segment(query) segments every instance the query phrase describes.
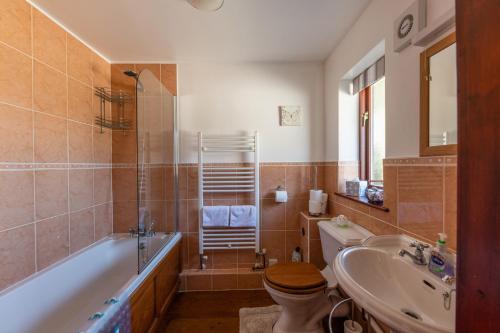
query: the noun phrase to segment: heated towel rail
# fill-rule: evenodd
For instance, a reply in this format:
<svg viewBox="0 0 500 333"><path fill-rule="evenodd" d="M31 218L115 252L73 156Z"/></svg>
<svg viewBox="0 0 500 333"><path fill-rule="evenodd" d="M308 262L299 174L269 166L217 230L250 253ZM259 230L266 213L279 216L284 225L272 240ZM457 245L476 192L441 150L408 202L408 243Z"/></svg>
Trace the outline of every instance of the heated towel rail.
<svg viewBox="0 0 500 333"><path fill-rule="evenodd" d="M198 136L198 146L199 216L199 252L201 261L206 250L219 250L252 249L259 253L260 247L260 238L259 233L260 227L259 180L260 176L259 169L259 136L257 132L249 136L234 136L206 135L199 131ZM226 227L203 227L203 208L205 195L210 193L216 196L219 193L245 193L252 194L255 201L256 215L256 226L236 228ZM246 157L251 157L251 162L231 165L215 163L205 163L206 155L217 155L217 153L245 153Z"/></svg>

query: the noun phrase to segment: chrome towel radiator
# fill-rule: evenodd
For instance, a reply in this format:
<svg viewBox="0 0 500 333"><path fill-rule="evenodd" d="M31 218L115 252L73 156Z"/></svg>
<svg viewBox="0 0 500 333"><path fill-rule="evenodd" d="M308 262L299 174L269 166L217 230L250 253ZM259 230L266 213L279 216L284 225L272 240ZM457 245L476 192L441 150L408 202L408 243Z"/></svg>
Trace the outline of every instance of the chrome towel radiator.
<svg viewBox="0 0 500 333"><path fill-rule="evenodd" d="M199 131L198 136L198 183L199 193L198 197L199 203L199 252L201 261L206 250L221 250L254 249L256 253L260 251L260 202L259 181L260 177L259 164L259 136L257 132L249 136L236 136L206 135ZM203 216L204 196L209 193L250 193L254 196L256 212L256 227L203 227ZM217 153L235 153L244 154L246 158L251 158L251 162L226 165L218 163L205 163L205 156L210 155L217 155Z"/></svg>

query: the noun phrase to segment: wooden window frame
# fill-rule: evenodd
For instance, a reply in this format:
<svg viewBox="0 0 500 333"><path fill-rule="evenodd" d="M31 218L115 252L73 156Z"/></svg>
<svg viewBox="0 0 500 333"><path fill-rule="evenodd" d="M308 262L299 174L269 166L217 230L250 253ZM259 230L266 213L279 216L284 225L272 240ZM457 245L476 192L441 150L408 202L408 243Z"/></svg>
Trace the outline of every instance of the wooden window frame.
<svg viewBox="0 0 500 333"><path fill-rule="evenodd" d="M372 90L371 85L358 92L359 104L359 113L358 111L359 120L359 179L370 181L370 171L371 159L370 148L371 124L370 126L372 111L372 105L371 100Z"/></svg>

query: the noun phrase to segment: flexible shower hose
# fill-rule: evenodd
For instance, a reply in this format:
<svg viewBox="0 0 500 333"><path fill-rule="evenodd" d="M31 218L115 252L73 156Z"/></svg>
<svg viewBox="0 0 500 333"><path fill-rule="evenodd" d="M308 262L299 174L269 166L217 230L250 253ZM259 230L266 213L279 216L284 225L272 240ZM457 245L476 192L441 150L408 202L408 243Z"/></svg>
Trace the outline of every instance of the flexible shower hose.
<svg viewBox="0 0 500 333"><path fill-rule="evenodd" d="M352 300L351 298L346 298L348 299L344 299L335 305L332 309L329 315L328 322L329 327L329 331L330 333L334 333L332 325L332 321L333 315L337 308L344 303L345 303Z"/></svg>

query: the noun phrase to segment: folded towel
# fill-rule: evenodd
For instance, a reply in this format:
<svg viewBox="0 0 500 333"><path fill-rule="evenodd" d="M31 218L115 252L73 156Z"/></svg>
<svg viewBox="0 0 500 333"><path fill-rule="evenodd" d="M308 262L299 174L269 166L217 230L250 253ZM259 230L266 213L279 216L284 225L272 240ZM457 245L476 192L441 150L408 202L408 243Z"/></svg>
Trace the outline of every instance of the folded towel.
<svg viewBox="0 0 500 333"><path fill-rule="evenodd" d="M203 206L203 227L229 227L229 206Z"/></svg>
<svg viewBox="0 0 500 333"><path fill-rule="evenodd" d="M231 206L230 221L230 227L256 227L256 210L255 206L245 205L239 206Z"/></svg>

